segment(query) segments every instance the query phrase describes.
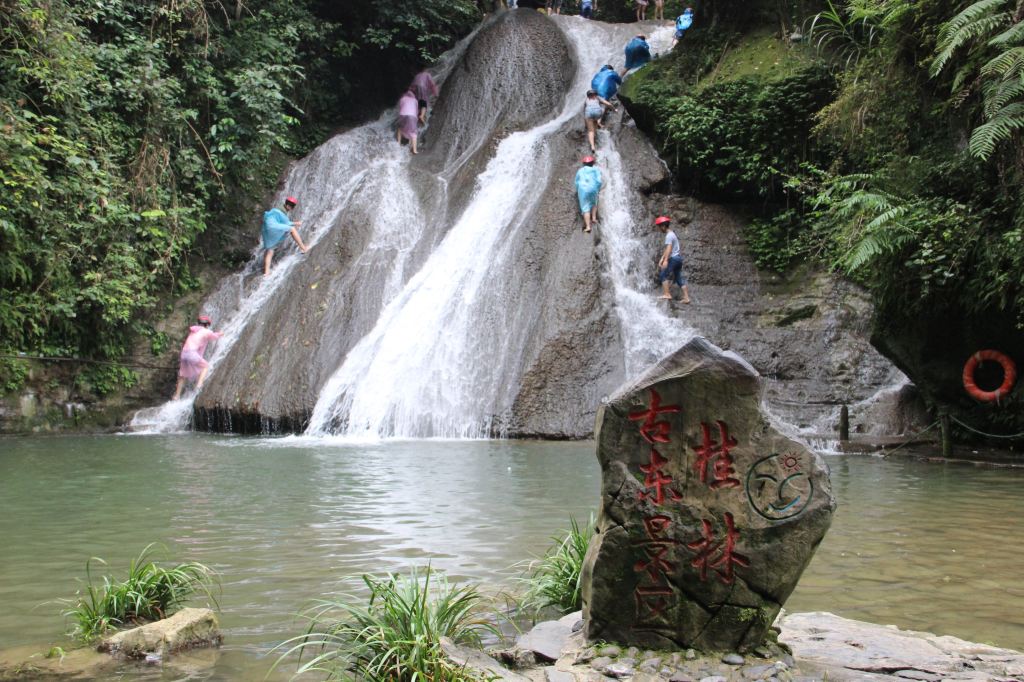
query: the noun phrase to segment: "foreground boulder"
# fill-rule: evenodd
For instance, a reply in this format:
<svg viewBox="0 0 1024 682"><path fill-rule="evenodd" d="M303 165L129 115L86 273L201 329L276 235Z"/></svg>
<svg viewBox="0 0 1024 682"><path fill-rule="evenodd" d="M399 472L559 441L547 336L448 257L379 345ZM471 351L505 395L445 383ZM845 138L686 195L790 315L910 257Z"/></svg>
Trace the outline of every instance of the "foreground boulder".
<svg viewBox="0 0 1024 682"><path fill-rule="evenodd" d="M819 456L775 429L761 410L761 380L755 370L735 354L726 353L702 339L694 339L607 400L597 417L598 458L602 469L602 504L596 532L582 570L586 638L653 648L691 647L707 651L747 651L760 644L828 528L835 505L825 465Z"/></svg>
<svg viewBox="0 0 1024 682"><path fill-rule="evenodd" d="M217 619L212 610L203 608L186 608L165 619L118 633L106 639L98 646L98 650L129 658L145 658L149 655L162 656L184 650L220 645L222 638Z"/></svg>

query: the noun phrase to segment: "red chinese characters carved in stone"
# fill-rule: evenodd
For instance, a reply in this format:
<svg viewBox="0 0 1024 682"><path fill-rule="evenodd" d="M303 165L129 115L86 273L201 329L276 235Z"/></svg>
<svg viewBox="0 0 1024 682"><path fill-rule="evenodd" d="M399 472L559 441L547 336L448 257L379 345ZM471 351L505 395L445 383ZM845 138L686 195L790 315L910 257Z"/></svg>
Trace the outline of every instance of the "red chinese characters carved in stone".
<svg viewBox="0 0 1024 682"><path fill-rule="evenodd" d="M729 452L737 445L737 440L733 437L729 436L728 427L722 420L716 420L720 437L720 443L712 440L708 423L701 422L702 436L702 445L694 448L697 457L694 462L694 468L701 481L713 489L729 487L740 487L740 482L735 476L734 462ZM708 464L712 464L713 479L708 483Z"/></svg>
<svg viewBox="0 0 1024 682"><path fill-rule="evenodd" d="M667 619L667 613L676 603L674 589L665 572L674 571L675 564L671 559L670 552L673 547L682 543L666 535L671 526L671 518L663 513L643 518L647 539L634 543L642 546L646 558L635 562L634 571L643 574L634 592L636 607L635 627L642 629L670 629L671 626Z"/></svg>
<svg viewBox="0 0 1024 682"><path fill-rule="evenodd" d="M651 443L669 443L669 434L671 430L671 423L665 420L657 421L658 415L664 413L679 413L681 408L677 405L662 406L660 396L656 390L651 389L651 400L647 410L628 413L628 419L634 421L643 420L640 426L640 432L644 439Z"/></svg>
<svg viewBox="0 0 1024 682"><path fill-rule="evenodd" d="M647 572L652 582L661 583L664 579L665 573L674 570L675 564L668 560L669 552L674 545L679 545L679 541L669 538L665 534L671 524L671 518L666 515L657 515L644 518L644 524L648 539L641 544L646 555L646 560L637 561L634 566L635 572Z"/></svg>
<svg viewBox="0 0 1024 682"><path fill-rule="evenodd" d="M731 585L735 580L733 565L746 567L750 565L747 557L734 551L739 534L735 527L732 513L726 512L725 517L726 536L724 540L715 541L713 525L708 519L702 520L703 530L701 539L687 544L688 548L697 553L691 562L692 566L699 569L701 581L706 581L709 569L714 570L724 584Z"/></svg>
<svg viewBox="0 0 1024 682"><path fill-rule="evenodd" d="M672 476L666 473L663 468L669 461L661 455L652 446L650 462L646 465L640 465L640 469L645 475L644 488L638 492L638 500L652 499L655 505L659 506L663 504L667 489L673 500L680 500L682 495L667 486L673 482Z"/></svg>

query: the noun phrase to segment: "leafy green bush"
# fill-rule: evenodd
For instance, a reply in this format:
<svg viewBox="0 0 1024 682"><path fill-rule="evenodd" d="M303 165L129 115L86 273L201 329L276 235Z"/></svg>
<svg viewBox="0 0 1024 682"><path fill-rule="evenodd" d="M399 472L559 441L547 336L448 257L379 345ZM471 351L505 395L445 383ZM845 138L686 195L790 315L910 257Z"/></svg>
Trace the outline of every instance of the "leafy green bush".
<svg viewBox="0 0 1024 682"><path fill-rule="evenodd" d="M440 638L445 637L456 642L479 646L484 633L499 634L495 625L483 615L481 596L473 586L455 587L428 566L423 572L413 567L408 576L387 575L382 578L363 574L362 579L370 592L368 603L362 604L357 597L318 602L306 615L312 621L306 634L284 642L279 648L286 649L274 665L279 665L290 655L298 653L300 657L299 674L309 671L325 673L330 680L355 678L374 681L461 680L477 680L470 673L448 662L440 648ZM307 653L314 654L311 659L303 663L300 658Z"/></svg>
<svg viewBox="0 0 1024 682"><path fill-rule="evenodd" d="M527 565L528 576L524 579L527 589L522 602L523 609L536 612L551 606L566 614L582 607L581 582L581 573L584 559L591 539L594 533L594 521L592 517L586 526L582 527L571 517L569 529L564 537L551 537L555 543L543 556Z"/></svg>
<svg viewBox="0 0 1024 682"><path fill-rule="evenodd" d="M86 582L64 614L73 622L72 636L85 641L91 641L112 629L132 624L158 620L170 615L197 593L201 593L216 604L211 591L217 580L215 572L199 562L186 562L166 568L158 564L153 557L155 545L150 543L130 564L127 576L121 581L104 574L99 582L93 582L92 562L106 563L101 559L93 557L86 563Z"/></svg>

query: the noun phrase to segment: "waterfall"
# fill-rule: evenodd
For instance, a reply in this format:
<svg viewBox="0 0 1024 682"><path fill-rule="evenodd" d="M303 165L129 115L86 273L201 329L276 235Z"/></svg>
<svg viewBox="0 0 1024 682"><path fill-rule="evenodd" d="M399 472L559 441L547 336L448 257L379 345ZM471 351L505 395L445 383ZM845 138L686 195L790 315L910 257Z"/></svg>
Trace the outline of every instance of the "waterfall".
<svg viewBox="0 0 1024 682"><path fill-rule="evenodd" d="M519 286L507 252L522 236L525 220L550 182L549 138L564 134L564 124L579 116L590 79L606 62L621 62L622 47L635 28L615 27L567 17L555 19L571 40L578 59L577 73L560 112L553 119L504 138L479 180L468 206L420 270L384 309L372 331L359 341L320 392L307 433L314 436L334 433L352 437L421 437L476 438L502 434L493 417L507 411L518 390L524 326L520 318L529 317L529 309L510 310L508 302L518 299L511 293ZM629 371L636 371L684 342L690 332L657 307L649 285L640 293L641 276L634 272L638 260L653 247L633 236L633 217L622 163L610 134L599 132L599 164L607 184L602 193L603 221L599 229L615 292ZM652 38L655 49L667 47L672 29L660 27Z"/></svg>

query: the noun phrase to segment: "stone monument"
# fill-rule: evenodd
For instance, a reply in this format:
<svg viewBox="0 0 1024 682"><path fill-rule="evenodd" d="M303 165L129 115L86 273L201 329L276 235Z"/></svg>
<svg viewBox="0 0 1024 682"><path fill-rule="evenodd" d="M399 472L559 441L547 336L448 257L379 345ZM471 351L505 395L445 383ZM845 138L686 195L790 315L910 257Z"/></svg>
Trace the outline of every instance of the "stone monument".
<svg viewBox="0 0 1024 682"><path fill-rule="evenodd" d="M762 643L767 632L828 529L835 506L826 467L820 456L776 430L761 409L761 378L743 359L698 338L691 341L606 401L597 416L597 452L602 471L602 502L595 534L582 569L585 630L587 638L658 649L691 647L706 651L746 651Z"/></svg>

